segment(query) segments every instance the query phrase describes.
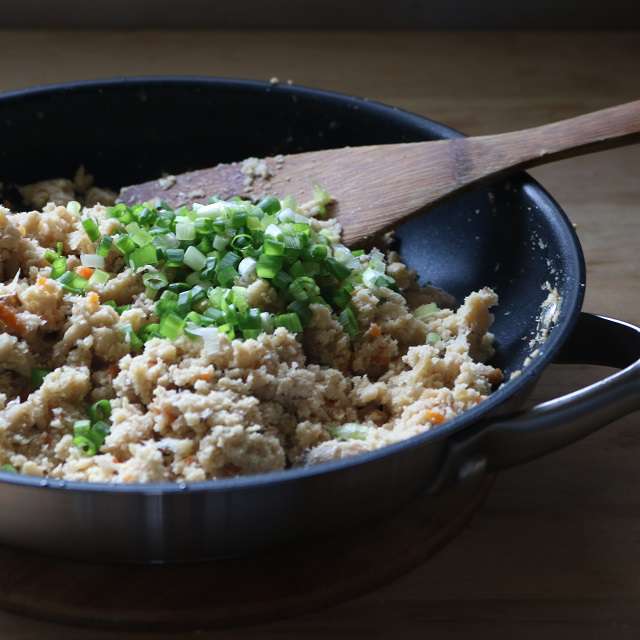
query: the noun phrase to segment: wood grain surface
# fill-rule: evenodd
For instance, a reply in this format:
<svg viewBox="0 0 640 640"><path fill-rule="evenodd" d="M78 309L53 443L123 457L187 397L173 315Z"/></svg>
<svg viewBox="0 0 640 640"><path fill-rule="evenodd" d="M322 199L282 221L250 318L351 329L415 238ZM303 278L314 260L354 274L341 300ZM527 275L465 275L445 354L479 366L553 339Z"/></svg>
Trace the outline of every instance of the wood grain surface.
<svg viewBox="0 0 640 640"><path fill-rule="evenodd" d="M516 169L528 168L604 149L633 144L640 140L640 100L531 128L490 135L424 142L347 147L263 158L261 163L265 174L247 178L242 162L224 164L176 175L168 189L162 178L123 188L118 199L127 204L163 200L174 207L205 201L214 194L223 199L238 195L259 200L270 193L293 195L301 204L308 198L314 185L321 185L335 200L331 206L331 213L342 225L342 240L346 246L364 246L376 236L397 226L411 216L476 183Z"/></svg>
<svg viewBox="0 0 640 640"><path fill-rule="evenodd" d="M640 417L637 413L566 449L501 475L485 506L467 531L422 568L369 595L313 615L237 631L181 635L186 638L282 639L287 638L420 638L563 639L640 638ZM195 33L0 32L0 89L7 90L45 82L128 74L185 73L281 79L362 95L423 113L474 135L526 127L639 98L640 33L486 33L482 34L372 33L199 32ZM632 147L561 162L532 171L563 205L576 224L586 254L589 272L585 309L640 323L640 147ZM94 632L34 621L0 612L0 637L13 640L148 639L158 635ZM538 385L537 399L546 398L594 380L605 372L595 367L554 367Z"/></svg>

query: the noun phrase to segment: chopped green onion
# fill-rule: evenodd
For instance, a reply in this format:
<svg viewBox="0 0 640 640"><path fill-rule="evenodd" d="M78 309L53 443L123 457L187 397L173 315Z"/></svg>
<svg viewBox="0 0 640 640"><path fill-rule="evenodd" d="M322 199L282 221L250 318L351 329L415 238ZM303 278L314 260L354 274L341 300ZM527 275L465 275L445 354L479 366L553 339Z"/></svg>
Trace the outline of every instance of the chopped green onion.
<svg viewBox="0 0 640 640"><path fill-rule="evenodd" d="M82 266L89 267L93 269L103 269L105 265L105 258L96 254L81 254L80 258Z"/></svg>
<svg viewBox="0 0 640 640"><path fill-rule="evenodd" d="M31 370L31 384L34 389L38 389L42 384L46 376L51 370L44 368L40 368L36 367Z"/></svg>
<svg viewBox="0 0 640 640"><path fill-rule="evenodd" d="M276 327L283 327L292 333L297 333L302 332L303 328L299 316L294 312L289 313L276 315L274 319L274 323Z"/></svg>
<svg viewBox="0 0 640 640"><path fill-rule="evenodd" d="M125 235L121 235L116 237L114 241L115 246L123 255L127 255L136 249L136 245L130 237Z"/></svg>
<svg viewBox="0 0 640 640"><path fill-rule="evenodd" d="M16 468L12 465L8 463L7 463L0 465L0 471L7 473L17 473L17 472Z"/></svg>
<svg viewBox="0 0 640 640"><path fill-rule="evenodd" d="M94 242L98 239L100 235L99 228L96 222L93 218L89 217L82 220L82 224L90 240Z"/></svg>
<svg viewBox="0 0 640 640"><path fill-rule="evenodd" d="M273 277L272 282L273 286L279 289L286 289L290 284L293 280L291 275L284 271L280 271Z"/></svg>
<svg viewBox="0 0 640 640"><path fill-rule="evenodd" d="M127 225L126 224L126 229L129 234L129 236L137 246L142 247L152 242L153 238L151 234L145 230L141 229L137 223L133 222Z"/></svg>
<svg viewBox="0 0 640 640"><path fill-rule="evenodd" d="M122 331L124 332L126 341L130 346L132 350L137 351L141 350L143 346L143 342L131 326L130 324L126 324L122 326Z"/></svg>
<svg viewBox="0 0 640 640"><path fill-rule="evenodd" d="M365 425L363 425L356 423L349 423L335 427L329 429L332 436L337 439L342 440L365 440L370 432L370 428Z"/></svg>
<svg viewBox="0 0 640 640"><path fill-rule="evenodd" d="M217 269L217 278L220 285L224 287L230 287L238 276L238 272L236 270L233 266L226 266Z"/></svg>
<svg viewBox="0 0 640 640"><path fill-rule="evenodd" d="M432 303L424 304L416 308L413 312L413 314L417 319L422 320L436 313L439 309L436 303Z"/></svg>
<svg viewBox="0 0 640 640"><path fill-rule="evenodd" d="M195 246L191 245L185 250L184 257L184 263L189 267L195 271L201 271L205 266L207 259L205 255L198 250Z"/></svg>
<svg viewBox="0 0 640 640"><path fill-rule="evenodd" d="M307 326L311 319L312 315L307 303L297 300L295 300L287 306L287 310L291 311L296 313L300 319L302 325Z"/></svg>
<svg viewBox="0 0 640 640"><path fill-rule="evenodd" d="M185 252L183 249L175 248L166 248L165 253L167 262L167 266L172 266L179 267L184 264L184 258Z"/></svg>
<svg viewBox="0 0 640 640"><path fill-rule="evenodd" d="M196 231L195 226L193 222L180 222L176 224L176 229L175 233L178 240L185 241L190 241L195 239L196 235Z"/></svg>
<svg viewBox="0 0 640 640"><path fill-rule="evenodd" d="M272 278L281 270L283 262L282 257L278 256L262 254L259 257L257 262L256 269L258 276L262 278Z"/></svg>
<svg viewBox="0 0 640 640"><path fill-rule="evenodd" d="M98 448L92 440L85 436L79 436L81 435L73 437L73 444L80 449L82 453L86 456L92 456L96 454L98 450Z"/></svg>
<svg viewBox="0 0 640 640"><path fill-rule="evenodd" d="M53 279L57 279L63 274L67 271L67 259L63 257L58 257L52 262L51 272L51 276Z"/></svg>
<svg viewBox="0 0 640 640"><path fill-rule="evenodd" d="M289 287L289 292L294 299L302 302L306 301L315 296L319 295L320 290L313 278L307 276L303 276L295 279Z"/></svg>
<svg viewBox="0 0 640 640"><path fill-rule="evenodd" d="M111 405L110 401L106 399L103 399L96 402L88 408L88 414L90 418L93 422L107 420L111 415Z"/></svg>
<svg viewBox="0 0 640 640"><path fill-rule="evenodd" d="M333 258L327 258L326 263L325 263L329 272L333 275L339 280L345 279L352 272L349 268L335 259Z"/></svg>
<svg viewBox="0 0 640 640"><path fill-rule="evenodd" d="M88 288L88 280L74 273L75 272L65 271L57 280L64 288L73 293L81 294Z"/></svg>
<svg viewBox="0 0 640 640"><path fill-rule="evenodd" d="M184 326L184 322L181 317L174 313L169 313L161 318L159 326L159 332L162 337L174 340L178 338L182 334Z"/></svg>
<svg viewBox="0 0 640 640"><path fill-rule="evenodd" d="M234 267L240 263L241 257L237 254L233 252L229 251L221 258L218 264L218 269L220 270L225 268L229 266Z"/></svg>
<svg viewBox="0 0 640 640"><path fill-rule="evenodd" d="M343 328L348 335L353 338L358 334L359 329L356 316L353 310L349 305L343 309L339 315L338 319Z"/></svg>
<svg viewBox="0 0 640 640"><path fill-rule="evenodd" d="M441 340L441 336L437 333L433 332L429 332L426 339L427 343L433 345L437 344Z"/></svg>
<svg viewBox="0 0 640 640"><path fill-rule="evenodd" d="M101 239L96 251L98 255L103 257L107 257L113 244L113 239L109 236L103 236Z"/></svg>
<svg viewBox="0 0 640 640"><path fill-rule="evenodd" d="M312 258L320 260L324 260L328 255L328 248L326 245L318 244L313 244L309 250L309 254Z"/></svg>
<svg viewBox="0 0 640 640"><path fill-rule="evenodd" d="M245 287L237 286L232 286L232 295L233 303L240 312L244 312L248 310L248 292Z"/></svg>
<svg viewBox="0 0 640 640"><path fill-rule="evenodd" d="M242 259L238 266L238 271L241 277L246 277L251 275L256 272L256 267L257 263L255 259L251 257L246 257Z"/></svg>
<svg viewBox="0 0 640 640"><path fill-rule="evenodd" d="M258 203L258 207L267 214L275 214L280 210L281 206L279 199L273 196L267 196Z"/></svg>
<svg viewBox="0 0 640 640"><path fill-rule="evenodd" d="M135 269L149 265L156 265L158 262L157 252L155 247L152 244L148 244L137 248L129 254L129 259L130 265Z"/></svg>
<svg viewBox="0 0 640 640"><path fill-rule="evenodd" d="M229 243L229 239L221 235L217 235L214 239L212 245L215 250L220 251L224 250Z"/></svg>
<svg viewBox="0 0 640 640"><path fill-rule="evenodd" d="M144 273L142 278L144 286L149 289L153 291L157 291L167 286L168 284L168 279L166 275L162 272L158 271L153 271Z"/></svg>
<svg viewBox="0 0 640 640"><path fill-rule="evenodd" d="M265 255L282 256L285 252L285 245L284 241L274 237L270 237L265 235L263 247Z"/></svg>
<svg viewBox="0 0 640 640"><path fill-rule="evenodd" d="M96 421L92 426L90 436L96 445L98 449L103 445L110 430L109 424L103 421Z"/></svg>

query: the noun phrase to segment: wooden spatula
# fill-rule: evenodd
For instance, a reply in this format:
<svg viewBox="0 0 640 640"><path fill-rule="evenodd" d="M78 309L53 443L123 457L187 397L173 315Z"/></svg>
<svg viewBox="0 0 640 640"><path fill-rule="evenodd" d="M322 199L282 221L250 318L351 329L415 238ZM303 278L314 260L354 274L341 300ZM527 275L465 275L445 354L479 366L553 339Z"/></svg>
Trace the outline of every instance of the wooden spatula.
<svg viewBox="0 0 640 640"><path fill-rule="evenodd" d="M609 147L628 144L640 138L640 100L593 113L530 129L495 135L426 142L350 147L265 158L263 162L230 163L124 188L120 194L120 201L130 204L159 198L174 206L195 202L205 202L211 194L226 198L236 195L258 198L267 193L281 196L292 195L300 202L310 199L314 185L318 184L335 198L332 212L343 225L343 242L348 245L360 244L428 206L470 185L513 169L532 166Z"/></svg>

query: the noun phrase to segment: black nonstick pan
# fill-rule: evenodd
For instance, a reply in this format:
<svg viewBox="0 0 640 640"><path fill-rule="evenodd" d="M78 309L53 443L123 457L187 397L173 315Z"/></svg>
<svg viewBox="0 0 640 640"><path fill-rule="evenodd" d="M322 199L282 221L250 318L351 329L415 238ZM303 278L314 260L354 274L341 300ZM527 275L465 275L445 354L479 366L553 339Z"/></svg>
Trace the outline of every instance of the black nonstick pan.
<svg viewBox="0 0 640 640"><path fill-rule="evenodd" d="M470 291L489 284L501 295L494 328L497 340L496 364L505 370L507 382L482 404L437 429L381 450L338 462L284 472L192 484L111 485L64 482L0 473L0 543L68 556L130 562L193 561L248 553L287 539L321 535L389 514L420 492L441 490L470 476L522 462L569 443L640 406L640 329L622 322L581 313L586 273L580 245L569 220L547 192L523 172L505 180L476 188L407 223L397 232L403 257L421 276L460 299ZM88 82L26 90L0 96L0 181L19 184L50 177L71 175L83 163L101 185L117 187L173 173L243 158L343 146L436 139L461 135L431 120L377 103L313 89L234 80L162 77ZM517 411L545 367L553 361L604 364L624 369L596 384L523 413ZM554 288L562 302L553 309L543 304Z"/></svg>

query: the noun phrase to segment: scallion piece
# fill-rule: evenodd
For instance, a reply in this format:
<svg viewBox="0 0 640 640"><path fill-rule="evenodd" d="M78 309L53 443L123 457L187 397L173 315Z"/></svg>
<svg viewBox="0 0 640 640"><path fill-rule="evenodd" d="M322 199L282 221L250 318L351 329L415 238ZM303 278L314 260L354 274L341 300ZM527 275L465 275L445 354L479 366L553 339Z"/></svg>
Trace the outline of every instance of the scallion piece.
<svg viewBox="0 0 640 640"><path fill-rule="evenodd" d="M145 287L154 291L158 291L168 285L168 280L167 276L163 272L157 271L151 271L143 274L142 280Z"/></svg>
<svg viewBox="0 0 640 640"><path fill-rule="evenodd" d="M115 237L114 242L115 247L124 255L127 255L136 249L136 245L130 237L126 235L123 235Z"/></svg>
<svg viewBox="0 0 640 640"><path fill-rule="evenodd" d="M263 254L259 256L256 267L257 275L262 278L271 279L281 270L283 261L281 256Z"/></svg>
<svg viewBox="0 0 640 640"><path fill-rule="evenodd" d="M13 474L17 473L17 471L15 467L9 463L5 463L5 464L0 465L0 471L4 472L5 473L13 473Z"/></svg>
<svg viewBox="0 0 640 640"><path fill-rule="evenodd" d="M67 271L67 259L63 257L58 257L53 260L51 268L51 278L57 279L63 274Z"/></svg>
<svg viewBox="0 0 640 640"><path fill-rule="evenodd" d="M217 278L220 285L224 287L228 287L232 286L239 274L233 266L227 266L217 269Z"/></svg>
<svg viewBox="0 0 640 640"><path fill-rule="evenodd" d="M82 225L91 241L95 242L100 236L99 228L96 222L93 218L88 217L82 220Z"/></svg>
<svg viewBox="0 0 640 640"><path fill-rule="evenodd" d="M147 244L147 245L139 247L132 251L129 256L130 265L135 269L149 265L156 265L158 262L158 258L156 248L151 244Z"/></svg>
<svg viewBox="0 0 640 640"><path fill-rule="evenodd" d="M338 319L343 328L348 335L353 338L358 334L359 330L356 316L353 310L350 306L346 306L341 312L338 317Z"/></svg>
<svg viewBox="0 0 640 640"><path fill-rule="evenodd" d="M287 306L287 309L292 312L295 312L300 319L302 326L307 326L311 319L312 315L307 303L301 301L295 300Z"/></svg>
<svg viewBox="0 0 640 640"><path fill-rule="evenodd" d="M181 267L184 263L184 259L185 251L179 248L166 248L165 251L167 266Z"/></svg>
<svg viewBox="0 0 640 640"><path fill-rule="evenodd" d="M142 340L146 342L151 339L157 337L161 337L159 331L159 323L150 323L141 328L140 332Z"/></svg>
<svg viewBox="0 0 640 640"><path fill-rule="evenodd" d="M31 370L31 384L34 389L38 389L42 384L46 376L50 371L49 369L36 367Z"/></svg>
<svg viewBox="0 0 640 640"><path fill-rule="evenodd" d="M176 224L176 237L181 241L190 241L195 239L196 235L196 230L195 226L193 222L180 222Z"/></svg>
<svg viewBox="0 0 640 640"><path fill-rule="evenodd" d="M303 328L299 316L294 312L289 313L276 315L274 319L274 323L276 327L283 327L292 333L298 333L302 332Z"/></svg>
<svg viewBox="0 0 640 640"><path fill-rule="evenodd" d="M339 280L345 279L352 272L349 268L343 264L339 262L334 258L327 258L326 263L325 263L329 272L333 275Z"/></svg>
<svg viewBox="0 0 640 640"><path fill-rule="evenodd" d="M327 258L328 254L328 246L321 244L315 244L310 247L309 252L310 257L317 260L323 260Z"/></svg>
<svg viewBox="0 0 640 640"><path fill-rule="evenodd" d="M183 319L175 313L168 313L161 318L159 325L159 332L162 337L174 340L178 338L183 333L184 323Z"/></svg>
<svg viewBox="0 0 640 640"><path fill-rule="evenodd" d="M189 267L195 271L201 271L205 266L207 259L205 255L194 246L192 245L185 250L184 257L184 263Z"/></svg>
<svg viewBox="0 0 640 640"><path fill-rule="evenodd" d="M341 440L365 440L370 430L368 426L355 423L349 423L331 428L330 430L331 434L334 438Z"/></svg>
<svg viewBox="0 0 640 640"><path fill-rule="evenodd" d="M78 435L73 438L73 444L80 449L84 456L92 456L96 454L99 448L96 445L89 437L85 436Z"/></svg>
<svg viewBox="0 0 640 640"><path fill-rule="evenodd" d="M439 311L439 309L436 303L432 302L432 303L423 304L418 307L413 311L413 315L419 320L423 320Z"/></svg>
<svg viewBox="0 0 640 640"><path fill-rule="evenodd" d="M93 422L100 421L104 421L108 419L111 415L111 405L110 401L106 399L103 399L96 402L88 408L88 414L90 418Z"/></svg>
<svg viewBox="0 0 640 640"><path fill-rule="evenodd" d="M141 350L143 347L143 342L129 323L122 326L122 330L125 336L126 341L130 346L132 350L137 351Z"/></svg>
<svg viewBox="0 0 640 640"><path fill-rule="evenodd" d="M218 251L221 251L225 249L229 243L229 239L222 235L216 235L212 243L213 248Z"/></svg>
<svg viewBox="0 0 640 640"><path fill-rule="evenodd" d="M113 239L109 236L103 236L101 239L96 251L98 255L103 257L107 257L113 244Z"/></svg>
<svg viewBox="0 0 640 640"><path fill-rule="evenodd" d="M273 196L267 196L258 203L258 207L267 214L274 214L278 212L281 208L281 204L279 199Z"/></svg>
<svg viewBox="0 0 640 640"><path fill-rule="evenodd" d="M74 273L75 272L65 271L57 280L65 289L73 293L81 294L88 288L88 280Z"/></svg>
<svg viewBox="0 0 640 640"><path fill-rule="evenodd" d="M295 279L289 286L289 292L294 299L303 302L307 301L314 296L319 295L320 290L313 278L307 276L303 276Z"/></svg>

